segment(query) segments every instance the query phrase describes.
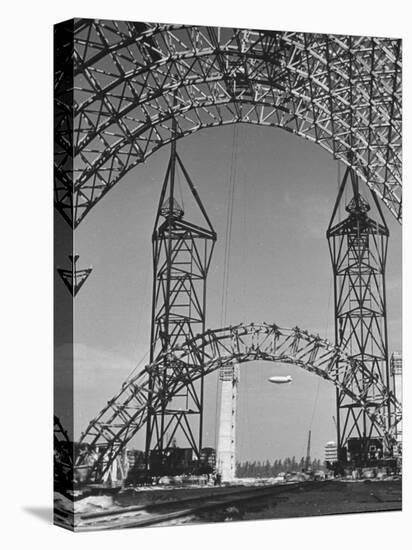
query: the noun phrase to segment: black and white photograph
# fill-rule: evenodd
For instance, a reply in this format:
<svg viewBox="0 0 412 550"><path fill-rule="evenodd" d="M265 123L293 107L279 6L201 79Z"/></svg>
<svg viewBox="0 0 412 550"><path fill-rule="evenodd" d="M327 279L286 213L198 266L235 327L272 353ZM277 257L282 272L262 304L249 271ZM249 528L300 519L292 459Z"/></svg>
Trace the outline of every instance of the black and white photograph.
<svg viewBox="0 0 412 550"><path fill-rule="evenodd" d="M64 2L16 0L2 7L2 55L2 300L2 453L2 547L70 550L131 548L219 550L409 548L410 486L410 325L410 200L411 73L410 10L402 0L348 0L343 4L319 0L227 2L75 0Z"/></svg>
<svg viewBox="0 0 412 550"><path fill-rule="evenodd" d="M87 531L395 511L402 510L402 42L400 38L78 18L54 26L54 282L55 304L54 380L54 524L76 531Z"/></svg>

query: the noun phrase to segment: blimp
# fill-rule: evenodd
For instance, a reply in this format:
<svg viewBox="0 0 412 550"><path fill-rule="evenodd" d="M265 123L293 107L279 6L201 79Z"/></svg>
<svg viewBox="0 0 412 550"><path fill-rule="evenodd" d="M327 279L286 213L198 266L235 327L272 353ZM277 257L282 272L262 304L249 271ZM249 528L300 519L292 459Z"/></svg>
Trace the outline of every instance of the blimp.
<svg viewBox="0 0 412 550"><path fill-rule="evenodd" d="M292 378L289 374L288 376L273 376L269 378L268 377L268 381L271 383L278 384L286 384L292 382L293 379Z"/></svg>

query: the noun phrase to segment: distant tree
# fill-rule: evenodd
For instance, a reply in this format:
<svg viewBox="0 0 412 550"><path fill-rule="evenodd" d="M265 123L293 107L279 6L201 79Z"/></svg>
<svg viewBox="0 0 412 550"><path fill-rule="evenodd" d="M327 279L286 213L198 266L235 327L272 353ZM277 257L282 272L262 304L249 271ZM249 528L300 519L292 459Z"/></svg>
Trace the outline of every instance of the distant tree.
<svg viewBox="0 0 412 550"><path fill-rule="evenodd" d="M272 463L267 459L264 461L251 461L247 460L243 462L237 462L236 467L236 475L239 477L249 477L253 478L262 477L276 477L280 472L303 471L306 465L306 459L302 456L298 463L295 456L291 457L293 458L287 457L283 459L274 459ZM320 459L313 458L308 465L314 471L324 468L323 467Z"/></svg>

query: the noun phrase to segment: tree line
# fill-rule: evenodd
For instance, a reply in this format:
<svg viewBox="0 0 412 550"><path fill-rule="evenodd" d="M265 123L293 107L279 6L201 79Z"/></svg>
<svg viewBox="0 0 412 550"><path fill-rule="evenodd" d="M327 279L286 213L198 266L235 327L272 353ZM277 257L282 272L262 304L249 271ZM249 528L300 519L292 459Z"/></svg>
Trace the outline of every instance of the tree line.
<svg viewBox="0 0 412 550"><path fill-rule="evenodd" d="M274 477L282 472L300 472L306 468L306 460L304 456L297 462L295 455L291 458L289 457L282 459L275 459L272 463L268 460L264 461L253 461L237 462L236 467L236 477ZM309 468L313 471L323 469L323 464L320 459L314 459L309 462Z"/></svg>

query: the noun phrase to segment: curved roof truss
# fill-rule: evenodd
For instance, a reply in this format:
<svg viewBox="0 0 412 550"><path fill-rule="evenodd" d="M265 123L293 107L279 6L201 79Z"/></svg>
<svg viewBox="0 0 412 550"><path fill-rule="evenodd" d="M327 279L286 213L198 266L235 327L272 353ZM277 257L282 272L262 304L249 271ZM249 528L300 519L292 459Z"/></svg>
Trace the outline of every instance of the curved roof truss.
<svg viewBox="0 0 412 550"><path fill-rule="evenodd" d="M352 166L361 179L373 189L400 222L401 214L401 41L395 39L206 27L89 20L75 20L58 30L56 38L55 110L55 205L68 223L76 227L91 209L129 171L167 143L206 128L241 122L282 128L317 143L346 165Z"/></svg>

